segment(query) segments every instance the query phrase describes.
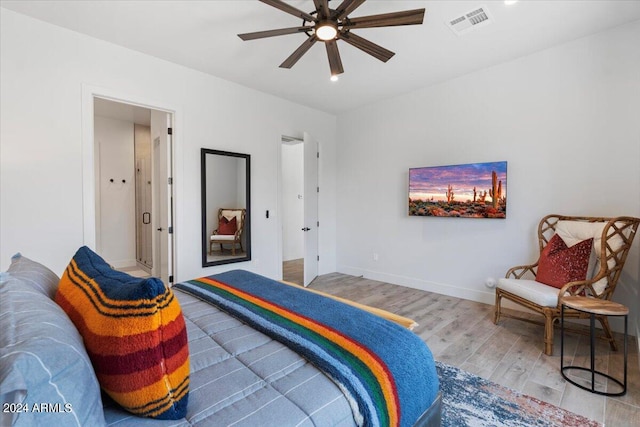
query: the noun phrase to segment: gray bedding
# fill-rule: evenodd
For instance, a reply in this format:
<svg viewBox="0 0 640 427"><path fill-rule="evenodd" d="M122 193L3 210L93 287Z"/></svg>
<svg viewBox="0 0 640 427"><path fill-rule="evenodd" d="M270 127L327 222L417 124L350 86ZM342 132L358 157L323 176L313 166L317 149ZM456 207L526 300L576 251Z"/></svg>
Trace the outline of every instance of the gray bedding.
<svg viewBox="0 0 640 427"><path fill-rule="evenodd" d="M45 266L16 254L7 272L0 272L0 357L0 401L4 410L0 413L0 425L33 426L102 426L106 424L113 426L190 426L282 426L299 425L338 426L355 425L351 409L358 406L355 399L350 405L338 386L305 359L285 346L203 301L174 287L174 292L181 304L188 332L191 368L191 388L186 418L176 421L166 421L132 416L101 395L99 384L80 334L64 311L52 299L60 279ZM403 381L401 387L410 394L403 408L418 407L422 412L413 427L439 427L442 401L438 392L429 408L428 401L415 398L425 391L417 388L412 381ZM237 271L235 279L242 281L242 286L257 285L273 288L265 277L247 277L248 272ZM406 352L401 352L404 370L414 377L412 368L419 368L425 374L432 360L424 359L418 363L407 363ZM310 301L308 294L303 296L303 308L320 304L326 309L328 301ZM398 344L382 347L384 355L396 357ZM373 330L380 320L368 319L367 329L351 331L360 338L359 332ZM349 311L349 321L362 315ZM371 336L378 339L382 329L376 329ZM428 381L419 386L429 387ZM357 321L349 325L363 325Z"/></svg>
<svg viewBox="0 0 640 427"><path fill-rule="evenodd" d="M105 396L105 417L107 425L121 427L130 425L175 426L328 426L355 426L351 409L344 395L332 380L296 353L284 345L253 329L215 307L179 290L173 289L181 305L188 331L191 369L191 381L187 418L177 421L163 421L136 417L120 409Z"/></svg>

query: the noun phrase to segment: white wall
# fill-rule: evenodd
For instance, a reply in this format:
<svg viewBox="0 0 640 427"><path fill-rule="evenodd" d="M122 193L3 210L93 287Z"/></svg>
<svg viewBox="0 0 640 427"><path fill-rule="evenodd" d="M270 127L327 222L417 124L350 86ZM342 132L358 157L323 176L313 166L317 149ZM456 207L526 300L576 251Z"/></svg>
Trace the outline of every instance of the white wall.
<svg viewBox="0 0 640 427"><path fill-rule="evenodd" d="M95 116L94 123L95 146L99 154L99 174L96 187L100 188L99 202L100 210L100 222L97 229L99 235L97 251L112 265L118 268L136 265L135 191L134 132L134 122Z"/></svg>
<svg viewBox="0 0 640 427"><path fill-rule="evenodd" d="M320 272L335 272L335 147L336 117L286 101L192 70L76 33L3 9L0 28L0 153L2 164L0 175L0 269L6 269L13 254L18 252L44 263L60 275L73 254L88 239L83 234L83 148L82 107L83 87L97 87L109 92L125 93L129 101L141 102L150 107L175 110L175 234L177 241L176 262L176 280L185 280L233 268L244 268L277 278L281 273L280 255L275 247L281 233L277 226L277 187L279 146L283 134L296 136L308 131L319 140L323 150L320 174L321 186L326 190L321 201ZM201 147L252 154L252 261L220 267L201 268L200 151ZM263 215L267 209L271 212L269 220Z"/></svg>
<svg viewBox="0 0 640 427"><path fill-rule="evenodd" d="M494 292L483 285L486 277L502 277L509 267L534 261L537 257L536 226L541 216L551 213L597 216L640 215L640 48L640 21L566 44L342 115L338 119L338 192L337 251L339 271L494 304ZM495 161L508 160L508 209L507 220L411 217L407 216L408 168L413 167ZM639 325L640 236L636 238L614 299L631 306L633 324Z"/></svg>
<svg viewBox="0 0 640 427"><path fill-rule="evenodd" d="M304 194L304 146L302 142L295 144L282 144L282 191L283 245L283 260L285 261L304 258L304 236L301 230L304 226L304 200L298 197Z"/></svg>

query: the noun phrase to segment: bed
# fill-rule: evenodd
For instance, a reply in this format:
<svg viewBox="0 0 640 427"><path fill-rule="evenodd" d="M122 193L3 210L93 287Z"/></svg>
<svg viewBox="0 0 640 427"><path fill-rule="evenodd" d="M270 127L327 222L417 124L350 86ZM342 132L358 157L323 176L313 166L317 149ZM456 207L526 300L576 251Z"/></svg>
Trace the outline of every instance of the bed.
<svg viewBox="0 0 640 427"><path fill-rule="evenodd" d="M0 339L0 395L3 407L0 424L29 425L51 423L55 425L162 426L344 426L365 425L440 426L441 401L434 361L426 345L408 329L354 306L246 271L238 270L176 284L171 291L179 303L188 339L189 381L188 401L184 418L169 420L139 417L124 410L100 389L82 338L68 317L52 299L56 292L58 277L46 267L17 255L8 271L0 276L0 326L5 332ZM350 352L344 361L337 357Z"/></svg>

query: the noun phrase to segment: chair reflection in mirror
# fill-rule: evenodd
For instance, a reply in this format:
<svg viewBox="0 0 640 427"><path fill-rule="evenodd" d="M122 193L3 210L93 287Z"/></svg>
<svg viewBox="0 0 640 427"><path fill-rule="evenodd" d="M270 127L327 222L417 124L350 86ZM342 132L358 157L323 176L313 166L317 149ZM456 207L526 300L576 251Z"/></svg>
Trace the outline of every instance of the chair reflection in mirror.
<svg viewBox="0 0 640 427"><path fill-rule="evenodd" d="M236 256L236 245L240 246L240 252L244 252L242 244L242 237L245 225L246 209L228 208L220 208L217 215L218 221L218 226L212 233L210 237L209 248L209 254L212 254L214 244L219 244L221 253L224 250L223 245L231 245L231 252L232 256Z"/></svg>

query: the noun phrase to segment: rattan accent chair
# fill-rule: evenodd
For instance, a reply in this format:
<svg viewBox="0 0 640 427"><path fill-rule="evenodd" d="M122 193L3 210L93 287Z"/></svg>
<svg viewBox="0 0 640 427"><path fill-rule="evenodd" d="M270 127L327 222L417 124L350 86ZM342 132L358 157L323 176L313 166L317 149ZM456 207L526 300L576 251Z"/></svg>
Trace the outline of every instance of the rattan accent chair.
<svg viewBox="0 0 640 427"><path fill-rule="evenodd" d="M218 244L220 247L220 251L223 252L223 244L231 244L232 257L236 255L236 245L240 245L240 251L243 252L244 250L242 246L242 236L245 227L246 209L226 208L220 208L218 212L216 225L224 216L228 219L235 217L236 219L237 228L234 234L220 234L217 228L210 235L209 253L212 254L214 244Z"/></svg>
<svg viewBox="0 0 640 427"><path fill-rule="evenodd" d="M560 289L534 281L537 273L538 263L513 267L506 274L505 278L499 279L496 289L494 323L498 324L501 317L508 317L544 325L544 354L553 355L554 325L561 317L561 296L580 295L606 300L611 300L640 222L640 218L622 216L613 218L553 215L545 216L540 222L538 228L539 250L542 251L556 232L570 233L577 241L593 237L592 260L593 265L588 272L586 280L567 283ZM501 304L503 298L540 314L545 318L542 322L523 316L503 312ZM617 350L616 342L613 336L606 316L597 316L604 332L604 338L608 340L612 349ZM565 308L565 318L588 318L588 314Z"/></svg>

